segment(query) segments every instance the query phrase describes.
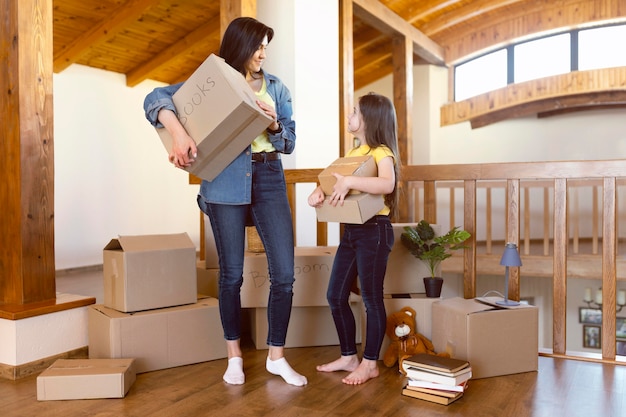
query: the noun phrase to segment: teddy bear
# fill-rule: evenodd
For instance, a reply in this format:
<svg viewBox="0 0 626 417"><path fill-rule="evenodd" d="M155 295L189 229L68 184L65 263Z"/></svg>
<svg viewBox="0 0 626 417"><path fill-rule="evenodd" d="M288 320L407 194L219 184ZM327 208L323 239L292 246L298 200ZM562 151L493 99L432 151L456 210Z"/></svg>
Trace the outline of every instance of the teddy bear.
<svg viewBox="0 0 626 417"><path fill-rule="evenodd" d="M386 327L386 334L390 341L390 343L383 356L383 362L385 366L391 367L398 362L400 372L405 374L402 365L402 361L406 358L419 353L426 353L439 356L449 357L449 353L441 353L437 354L431 341L423 335L417 332L416 319L416 313L414 309L410 307L403 307L401 310L388 315Z"/></svg>

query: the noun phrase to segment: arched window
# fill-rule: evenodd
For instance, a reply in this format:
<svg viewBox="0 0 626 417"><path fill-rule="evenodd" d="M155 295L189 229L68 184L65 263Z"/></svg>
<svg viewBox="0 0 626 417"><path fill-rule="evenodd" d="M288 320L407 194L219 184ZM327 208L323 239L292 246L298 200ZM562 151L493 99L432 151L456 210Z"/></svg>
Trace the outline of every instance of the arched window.
<svg viewBox="0 0 626 417"><path fill-rule="evenodd" d="M626 66L626 48L608 45L619 45L622 39L626 39L626 25L621 24L575 30L524 41L484 54L461 63L454 67L454 100L458 102L508 85L578 70L584 70Z"/></svg>

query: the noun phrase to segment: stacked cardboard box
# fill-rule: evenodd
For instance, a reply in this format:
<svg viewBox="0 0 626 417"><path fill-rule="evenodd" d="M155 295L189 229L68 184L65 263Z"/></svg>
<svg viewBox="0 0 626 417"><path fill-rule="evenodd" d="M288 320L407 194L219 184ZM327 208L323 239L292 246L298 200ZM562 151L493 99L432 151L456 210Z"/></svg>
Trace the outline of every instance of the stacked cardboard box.
<svg viewBox="0 0 626 417"><path fill-rule="evenodd" d="M330 199L336 179L332 174L337 173L345 176L352 175L366 177L377 176L377 164L371 156L356 156L354 157L345 157L337 159L328 167L319 174L318 179L326 197L322 206L316 208L316 213L318 221L323 222L334 222L358 224L363 224L381 210L384 206L384 201L381 195L376 195L357 192L353 190L346 196L342 205L338 204L334 206L330 204Z"/></svg>
<svg viewBox="0 0 626 417"><path fill-rule="evenodd" d="M195 246L186 233L179 234L157 235L123 236L113 239L105 247L103 253L104 297L104 306L123 312L133 312L193 303L197 301L197 289L195 265Z"/></svg>
<svg viewBox="0 0 626 417"><path fill-rule="evenodd" d="M92 305L88 310L89 358L135 358L135 372L140 373L227 357L225 344L222 335L218 305L215 298L198 298L195 247L186 233L165 235L122 236L111 241L103 250L104 292L104 304Z"/></svg>

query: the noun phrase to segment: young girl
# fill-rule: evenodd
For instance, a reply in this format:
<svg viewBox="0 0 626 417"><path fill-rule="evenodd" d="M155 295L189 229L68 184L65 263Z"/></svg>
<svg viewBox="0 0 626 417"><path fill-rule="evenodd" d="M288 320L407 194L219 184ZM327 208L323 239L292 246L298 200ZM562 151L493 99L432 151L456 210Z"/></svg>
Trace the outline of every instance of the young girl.
<svg viewBox="0 0 626 417"><path fill-rule="evenodd" d="M333 174L337 180L328 204L341 205L351 189L372 194L380 194L385 203L384 208L375 216L363 224L344 224L344 232L336 254L327 293L328 300L340 341L341 357L332 362L318 366L316 370L324 372L347 371L351 373L342 380L345 384L361 384L379 375L377 362L386 327L386 313L383 301L383 283L388 257L394 242L393 232L389 216L396 208L396 187L398 167L397 146L397 127L395 109L392 102L386 97L372 93L360 97L353 113L349 117L348 130L358 138L361 145L351 150L346 156L372 155L378 165L378 177L343 176L337 173ZM356 329L355 320L349 303L350 291L358 275L362 298L366 311L366 338L362 362L358 359L356 345ZM308 198L309 205L316 207L324 203L324 192L318 186Z"/></svg>

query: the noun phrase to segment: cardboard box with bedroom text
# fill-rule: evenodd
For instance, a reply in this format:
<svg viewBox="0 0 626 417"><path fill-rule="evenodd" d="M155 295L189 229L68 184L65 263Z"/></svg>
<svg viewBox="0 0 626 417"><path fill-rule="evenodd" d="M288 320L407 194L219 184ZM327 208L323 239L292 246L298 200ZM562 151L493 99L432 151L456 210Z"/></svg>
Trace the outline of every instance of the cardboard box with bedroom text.
<svg viewBox="0 0 626 417"><path fill-rule="evenodd" d="M483 378L538 370L538 307L523 304L517 307L500 308L479 302L475 299L467 299L455 297L436 302L432 306L432 341L437 352L448 352L453 357L469 361L472 367L473 378ZM501 298L489 297L490 300L501 300Z"/></svg>
<svg viewBox="0 0 626 417"><path fill-rule="evenodd" d="M285 345L286 348L335 345L339 344L338 336L329 306L319 306L297 307L293 306L291 313ZM256 349L268 349L267 340L268 331L267 308L253 308L251 312L251 333ZM361 301L360 297L352 294L350 300L351 307L356 323L356 343L361 343L361 324L360 307Z"/></svg>
<svg viewBox="0 0 626 417"><path fill-rule="evenodd" d="M186 130L196 143L198 151L195 161L185 170L210 182L226 167L261 133L274 121L262 111L256 103L256 96L242 75L218 56L211 54L172 97L179 119ZM172 147L173 140L165 128L156 129L168 153Z"/></svg>
<svg viewBox="0 0 626 417"><path fill-rule="evenodd" d="M181 234L122 236L116 239L112 239L103 251L104 297L104 306L124 312L132 312L195 303L197 298L196 255L195 246L186 233Z"/></svg>
<svg viewBox="0 0 626 417"><path fill-rule="evenodd" d="M337 248L336 246L318 247L295 247L294 272L295 280L293 290L293 306L327 306L326 293L334 259ZM244 261L243 282L240 293L241 297L241 307L246 308L267 307L270 285L270 279L266 254L246 251ZM204 276L203 288L217 290L218 286L215 281L219 280L219 271ZM208 295L218 297L216 293L208 293Z"/></svg>
<svg viewBox="0 0 626 417"><path fill-rule="evenodd" d="M66 400L112 398L123 398L129 390L136 378L134 359L58 359L37 377L37 400Z"/></svg>
<svg viewBox="0 0 626 417"><path fill-rule="evenodd" d="M140 373L224 358L227 356L217 299L213 298L200 299L195 304L131 313L124 313L99 305L91 305L88 312L89 358L135 358L136 373Z"/></svg>

